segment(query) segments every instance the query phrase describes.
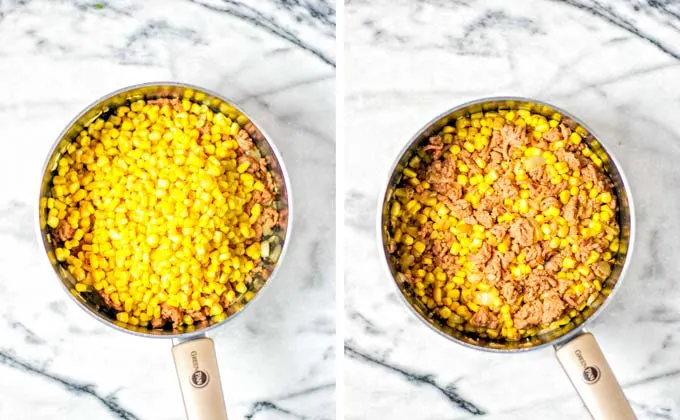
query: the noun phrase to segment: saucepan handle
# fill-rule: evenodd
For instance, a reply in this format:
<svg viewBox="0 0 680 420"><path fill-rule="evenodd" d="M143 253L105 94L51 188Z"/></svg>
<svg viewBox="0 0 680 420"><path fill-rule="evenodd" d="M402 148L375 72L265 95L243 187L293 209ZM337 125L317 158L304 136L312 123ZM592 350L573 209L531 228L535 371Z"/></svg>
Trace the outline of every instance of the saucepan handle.
<svg viewBox="0 0 680 420"><path fill-rule="evenodd" d="M174 345L172 351L188 420L227 420L227 416L221 384L214 343L212 339L205 337L201 337Z"/></svg>
<svg viewBox="0 0 680 420"><path fill-rule="evenodd" d="M582 333L556 349L556 356L592 416L594 420L636 420L635 415L631 407L604 356L594 336L590 333Z"/></svg>

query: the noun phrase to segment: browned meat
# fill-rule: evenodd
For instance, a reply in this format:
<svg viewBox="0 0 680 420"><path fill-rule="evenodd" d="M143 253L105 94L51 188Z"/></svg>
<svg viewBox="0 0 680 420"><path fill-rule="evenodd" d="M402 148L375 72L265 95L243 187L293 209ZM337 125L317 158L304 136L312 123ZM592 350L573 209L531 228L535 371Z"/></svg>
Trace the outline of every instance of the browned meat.
<svg viewBox="0 0 680 420"><path fill-rule="evenodd" d="M194 321L197 322L205 321L208 319L207 318L206 314L199 310L200 311L187 311L187 314L191 316Z"/></svg>
<svg viewBox="0 0 680 420"><path fill-rule="evenodd" d="M513 281L507 281L502 284L500 290L501 294L504 298L508 304L513 305L518 299L521 292L521 289L518 284Z"/></svg>
<svg viewBox="0 0 680 420"><path fill-rule="evenodd" d="M535 244L531 246L524 249L523 251L525 255L525 263L533 263L530 265L535 266L544 262L543 249L542 245L538 244Z"/></svg>
<svg viewBox="0 0 680 420"><path fill-rule="evenodd" d="M438 240L432 241L432 248L435 255L449 254L450 249L451 245L456 237L449 231L445 231L443 234L443 237L439 237Z"/></svg>
<svg viewBox="0 0 680 420"><path fill-rule="evenodd" d="M241 150L247 151L253 148L254 144L247 131L241 129L238 134L236 138L236 140Z"/></svg>
<svg viewBox="0 0 680 420"><path fill-rule="evenodd" d="M441 136L434 136L429 138L429 144L421 149L424 151L432 151L432 155L433 159L438 159L442 156L443 141Z"/></svg>
<svg viewBox="0 0 680 420"><path fill-rule="evenodd" d="M496 316L487 309L489 308L482 306L473 316L470 321L472 325L477 327L490 329L494 329L498 328L498 320Z"/></svg>
<svg viewBox="0 0 680 420"><path fill-rule="evenodd" d="M544 211L550 208L550 207L554 207L559 209L561 207L561 203L560 202L557 198L553 197L546 197L541 201L541 205L540 207L541 211Z"/></svg>
<svg viewBox="0 0 680 420"><path fill-rule="evenodd" d="M484 242L482 246L477 253L469 255L468 260L477 265L482 265L486 263L490 259L492 255L492 247L488 242Z"/></svg>
<svg viewBox="0 0 680 420"><path fill-rule="evenodd" d="M611 273L611 266L608 262L602 261L601 261L592 265L592 271L595 276L601 279L605 279L608 278Z"/></svg>
<svg viewBox="0 0 680 420"><path fill-rule="evenodd" d="M558 293L560 296L565 294L564 293L570 288L573 283L573 281L568 279L558 279Z"/></svg>
<svg viewBox="0 0 680 420"><path fill-rule="evenodd" d="M202 126L197 129L199 132L201 136L208 134L210 134L210 128L211 130L212 123L208 121L206 121Z"/></svg>
<svg viewBox="0 0 680 420"><path fill-rule="evenodd" d="M176 308L165 303L161 304L161 317L167 320L171 320L174 328L178 328L182 321L182 316L180 311Z"/></svg>
<svg viewBox="0 0 680 420"><path fill-rule="evenodd" d="M544 260L544 261L549 259L557 252L550 246L550 242L546 241L543 241L541 247L541 254Z"/></svg>
<svg viewBox="0 0 680 420"><path fill-rule="evenodd" d="M525 301L532 301L538 299L541 294L557 286L557 281L554 277L547 274L543 271L535 270L524 280L525 296Z"/></svg>
<svg viewBox="0 0 680 420"><path fill-rule="evenodd" d="M572 224L577 223L578 207L578 196L572 196L566 205L563 212L563 216L568 223Z"/></svg>
<svg viewBox="0 0 680 420"><path fill-rule="evenodd" d="M574 153L568 152L564 150L559 150L555 152L555 154L559 161L565 162L571 170L581 170L581 164L579 160Z"/></svg>
<svg viewBox="0 0 680 420"><path fill-rule="evenodd" d="M237 160L238 164L248 163L250 164L247 170L247 172L251 173L255 173L256 172L260 169L259 164L256 159L254 159L246 155L240 155Z"/></svg>
<svg viewBox="0 0 680 420"><path fill-rule="evenodd" d="M490 214L486 211L477 209L474 213L474 216L479 224L483 226L487 229L489 229L493 227L494 223L494 221Z"/></svg>
<svg viewBox="0 0 680 420"><path fill-rule="evenodd" d="M513 241L523 247L529 246L533 244L535 239L534 236L534 228L532 224L527 219L521 218L517 218L511 225L509 231Z"/></svg>
<svg viewBox="0 0 680 420"><path fill-rule="evenodd" d="M558 141L563 140L562 134L560 132L557 128L552 128L543 134L542 138L549 142L554 142Z"/></svg>
<svg viewBox="0 0 680 420"><path fill-rule="evenodd" d="M507 212L507 209L501 204L499 204L492 208L491 213L491 218L496 219L503 214Z"/></svg>
<svg viewBox="0 0 680 420"><path fill-rule="evenodd" d="M493 284L501 280L502 276L502 268L501 259L498 253L494 253L494 254L489 260L484 270L485 279L489 282Z"/></svg>
<svg viewBox="0 0 680 420"><path fill-rule="evenodd" d="M602 244L596 242L591 239L587 239L589 240L584 240L580 241L579 245L579 249L575 256L576 259L581 262L586 262L591 252L595 251L601 254L604 250Z"/></svg>
<svg viewBox="0 0 680 420"><path fill-rule="evenodd" d="M477 219L472 215L465 217L461 220L467 224L472 225L473 225L477 223Z"/></svg>
<svg viewBox="0 0 680 420"><path fill-rule="evenodd" d="M102 291L99 291L99 293L102 298L106 304L109 308L112 308L118 312L122 312L124 310L123 305L119 304L117 305L111 300L110 296Z"/></svg>
<svg viewBox="0 0 680 420"><path fill-rule="evenodd" d="M546 183L550 182L550 177L547 173L544 165L540 165L529 170L528 174L531 179L535 182L540 183Z"/></svg>
<svg viewBox="0 0 680 420"><path fill-rule="evenodd" d="M589 219L593 213L596 204L599 209L599 203L595 204L589 198L583 199L579 197L578 215L577 216L578 219Z"/></svg>
<svg viewBox="0 0 680 420"><path fill-rule="evenodd" d="M577 308L585 301L586 295L584 294L580 295L576 295L572 293L565 293L563 296L563 300L567 303L569 307L573 308Z"/></svg>
<svg viewBox="0 0 680 420"><path fill-rule="evenodd" d="M543 298L542 309L542 324L548 324L557 319L561 316L566 306L560 297L554 292L550 292Z"/></svg>
<svg viewBox="0 0 680 420"><path fill-rule="evenodd" d="M513 251L509 251L501 254L499 254L501 259L502 266L504 270L508 270L508 266L512 263L516 256L517 255Z"/></svg>
<svg viewBox="0 0 680 420"><path fill-rule="evenodd" d="M264 232L263 231L262 225L259 223L257 223L253 225L253 229L255 232L255 239L259 241L262 237ZM393 245L396 247L396 244Z"/></svg>
<svg viewBox="0 0 680 420"><path fill-rule="evenodd" d="M458 201L462 196L462 186L457 183L455 159L449 158L442 160L437 160L432 163L427 170L425 178L431 184L434 191L448 198L448 201Z"/></svg>
<svg viewBox="0 0 680 420"><path fill-rule="evenodd" d="M155 318L151 320L151 324L152 328L157 329L161 328L167 323L168 319L166 318L160 317L162 318Z"/></svg>
<svg viewBox="0 0 680 420"><path fill-rule="evenodd" d="M502 161L503 159L503 154L500 152L496 150L492 150L490 153L491 164L497 167ZM499 132L498 131L494 131L494 134Z"/></svg>
<svg viewBox="0 0 680 420"><path fill-rule="evenodd" d="M508 198L515 198L519 196L519 189L515 186L513 182L506 177L500 177L493 185L495 190L501 197Z"/></svg>
<svg viewBox="0 0 680 420"><path fill-rule="evenodd" d="M66 220L61 220L54 232L55 236L59 241L64 242L69 240L73 238L75 231L71 226Z"/></svg>
<svg viewBox="0 0 680 420"><path fill-rule="evenodd" d="M501 137L503 144L512 147L520 147L526 145L528 141L526 134L526 128L524 127L516 126L507 124L502 127L500 131Z"/></svg>
<svg viewBox="0 0 680 420"><path fill-rule="evenodd" d="M273 197L274 197L272 193L269 189L263 189L265 190L261 192L259 191L254 191L253 194L253 200L258 203L265 205L270 205L272 202Z"/></svg>
<svg viewBox="0 0 680 420"><path fill-rule="evenodd" d="M528 327L538 326L541 321L542 317L542 306L541 302L537 301L532 301L534 302L525 303L518 311L513 318L514 326L521 329Z"/></svg>
<svg viewBox="0 0 680 420"><path fill-rule="evenodd" d="M420 227L419 231L419 235L424 238L429 238L434 229L433 230L433 225L429 223L425 223Z"/></svg>
<svg viewBox="0 0 680 420"><path fill-rule="evenodd" d="M567 139L570 137L571 133L571 129L564 124L560 124L559 129L560 127L560 132L562 136L563 139Z"/></svg>
<svg viewBox="0 0 680 420"><path fill-rule="evenodd" d="M574 236L578 235L578 227L575 225L571 225L569 229L569 236Z"/></svg>
<svg viewBox="0 0 680 420"><path fill-rule="evenodd" d="M289 209L285 208L279 211L279 225L284 231L287 226L288 220L288 210Z"/></svg>
<svg viewBox="0 0 680 420"><path fill-rule="evenodd" d="M276 210L271 207L264 207L261 217L263 231L267 232L277 225L279 220L279 214Z"/></svg>
<svg viewBox="0 0 680 420"><path fill-rule="evenodd" d="M448 208L453 216L459 219L463 219L467 217L472 215L472 209L470 203L462 199L460 199L450 204L452 205L448 206Z"/></svg>
<svg viewBox="0 0 680 420"><path fill-rule="evenodd" d="M494 194L492 195L483 197L480 201L478 208L478 210L489 212L494 208L500 205L502 201L502 197L500 195Z"/></svg>
<svg viewBox="0 0 680 420"><path fill-rule="evenodd" d="M509 226L505 223L497 223L497 224L493 226L490 230L498 242L502 241L506 234L509 228Z"/></svg>
<svg viewBox="0 0 680 420"><path fill-rule="evenodd" d="M180 100L176 98L156 98L158 99L147 100L147 103L153 105L157 105L161 107L164 105L167 105L174 109L175 111L182 112L184 111L181 104Z"/></svg>
<svg viewBox="0 0 680 420"><path fill-rule="evenodd" d="M468 175L473 176L471 175L483 174L482 169L478 167L471 155L468 151L464 150L460 153L459 157L468 167L469 172ZM479 155L481 158L482 152L478 152Z"/></svg>
<svg viewBox="0 0 680 420"><path fill-rule="evenodd" d="M560 269L562 260L565 257L560 254L558 254L552 257L551 257L549 261L545 264L545 271L549 273L557 273Z"/></svg>
<svg viewBox="0 0 680 420"><path fill-rule="evenodd" d="M596 167L592 164L587 164L586 167L582 169L581 174L582 177L584 182L591 182L596 183L598 179L598 176Z"/></svg>

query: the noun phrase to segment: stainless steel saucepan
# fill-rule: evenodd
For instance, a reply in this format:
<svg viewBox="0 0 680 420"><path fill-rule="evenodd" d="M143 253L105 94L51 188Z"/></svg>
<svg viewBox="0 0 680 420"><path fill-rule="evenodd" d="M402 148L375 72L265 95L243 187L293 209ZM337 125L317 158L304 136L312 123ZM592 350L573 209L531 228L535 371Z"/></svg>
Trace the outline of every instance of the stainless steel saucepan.
<svg viewBox="0 0 680 420"><path fill-rule="evenodd" d="M188 420L226 420L227 417L214 343L207 335L211 331L224 326L237 318L246 308L250 308L276 276L289 244L289 232L292 225L293 211L290 181L280 155L275 146L259 127L232 102L209 90L181 83L147 83L121 89L98 100L89 106L76 117L59 136L49 154L43 170L38 199L46 196L59 159L67 147L88 124L119 106L141 99L176 98L191 97L193 101L206 105L215 111L220 111L233 120L248 121L243 127L247 130L268 166L278 187L277 204L279 209L288 211L288 216L279 239L280 255L272 268L269 278L253 286L252 291L256 293L255 297L242 308L227 310L230 315L219 322L208 321L201 325L181 332L137 327L117 321L113 312L104 303L96 292L79 292L75 290L76 279L56 260L49 230L45 228L45 211L38 205L36 224L39 237L52 267L63 286L75 303L100 322L119 331L143 337L172 339L173 344L172 351Z"/></svg>
<svg viewBox="0 0 680 420"><path fill-rule="evenodd" d="M593 335L585 329L604 309L619 288L632 258L635 230L635 212L629 185L621 167L612 154L592 133L583 122L569 113L552 105L531 99L514 97L497 97L475 100L451 109L433 119L411 139L399 154L391 169L388 181L383 194L379 199L378 220L378 242L381 246L384 264L399 290L403 300L419 319L436 332L454 342L474 349L499 353L512 353L539 349L552 346L560 363L595 420L624 420L635 419L634 413ZM606 173L612 179L618 204L618 222L621 229L620 244L610 276L602 283L602 294L569 323L557 329L520 341L506 341L501 337L494 339L484 338L469 332L456 330L428 316L429 310L411 291L407 282L399 281L398 269L392 264L387 246L390 236L388 228L389 214L388 203L401 178L402 171L417 150L427 144L429 137L440 131L443 127L461 117L480 112L523 109L549 116L556 112L575 121L589 133L582 139L602 159Z"/></svg>

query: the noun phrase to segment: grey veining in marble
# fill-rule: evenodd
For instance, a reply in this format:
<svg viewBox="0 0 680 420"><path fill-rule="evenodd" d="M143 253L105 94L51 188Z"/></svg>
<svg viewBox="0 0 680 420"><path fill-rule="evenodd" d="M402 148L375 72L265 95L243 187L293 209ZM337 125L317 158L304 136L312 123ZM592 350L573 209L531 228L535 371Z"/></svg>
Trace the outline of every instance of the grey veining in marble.
<svg viewBox="0 0 680 420"><path fill-rule="evenodd" d="M32 225L41 168L49 148L62 128L84 107L101 96L120 87L148 81L168 80L183 81L216 90L239 104L263 126L279 148L290 173L296 200L296 218L290 252L270 290L240 320L214 333L229 415L234 419L334 419L335 410L334 220L335 80L335 4L326 0L282 0L260 1L210 0L166 1L0 0L0 128L0 333L0 420L80 419L183 420L184 412L168 341L137 338L111 330L86 315L69 300L41 256Z"/></svg>
<svg viewBox="0 0 680 420"><path fill-rule="evenodd" d="M345 9L345 60L346 64L345 121L345 236L345 304L346 308L345 375L346 419L351 420L379 418L404 419L588 419L588 414L549 349L515 355L495 355L463 348L432 333L405 308L380 265L374 222L378 196L396 154L420 127L440 112L471 99L499 95L529 96L551 102L580 116L612 148L630 179L638 213L638 235L634 259L624 285L592 329L640 419L680 419L680 289L676 274L680 271L680 182L680 27L680 2L643 0L488 0L382 0L372 1L350 0Z"/></svg>

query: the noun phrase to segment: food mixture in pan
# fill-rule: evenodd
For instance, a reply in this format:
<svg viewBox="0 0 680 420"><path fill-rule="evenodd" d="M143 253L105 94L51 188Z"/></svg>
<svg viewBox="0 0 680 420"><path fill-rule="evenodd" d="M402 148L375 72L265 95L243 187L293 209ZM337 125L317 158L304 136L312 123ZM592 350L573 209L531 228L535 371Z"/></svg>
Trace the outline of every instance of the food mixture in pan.
<svg viewBox="0 0 680 420"><path fill-rule="evenodd" d="M582 140L586 130L558 114L543 116L523 109L473 114L455 121L455 125L445 127L411 158L389 200L388 247L399 276L430 311L431 316L444 321L451 327L491 338L515 341L567 324L602 293L602 282L610 275L613 258L619 247L616 200L611 182L602 170L603 162Z"/></svg>
<svg viewBox="0 0 680 420"><path fill-rule="evenodd" d="M43 222L50 232L56 258L76 278L75 293L98 293L119 322L141 327L183 330L212 321L217 322L241 308L262 286L281 251L282 230L286 227L286 211L277 208L278 184L246 129L250 123L242 117L235 120L186 98L142 100L121 107L89 124L66 149L60 158L47 195L41 200L45 215Z"/></svg>

